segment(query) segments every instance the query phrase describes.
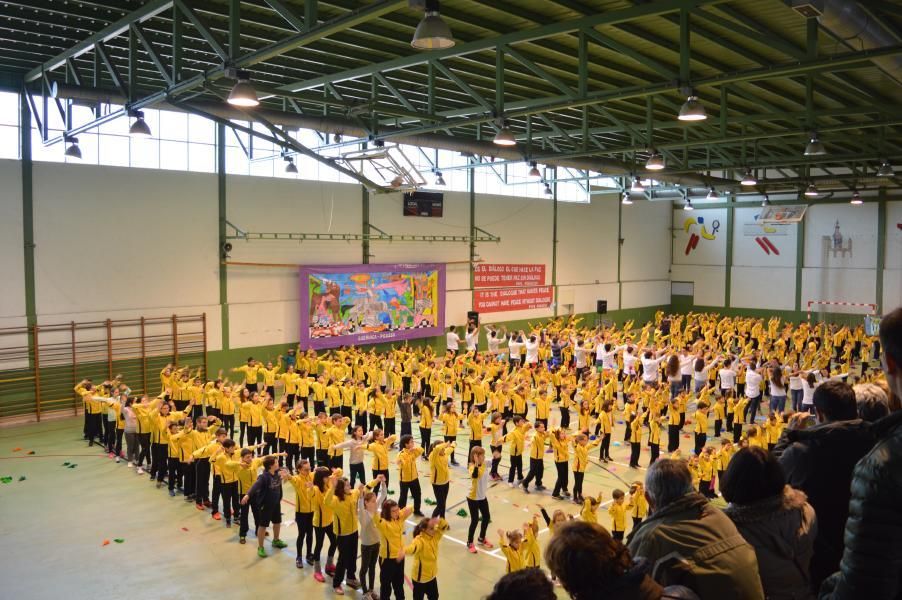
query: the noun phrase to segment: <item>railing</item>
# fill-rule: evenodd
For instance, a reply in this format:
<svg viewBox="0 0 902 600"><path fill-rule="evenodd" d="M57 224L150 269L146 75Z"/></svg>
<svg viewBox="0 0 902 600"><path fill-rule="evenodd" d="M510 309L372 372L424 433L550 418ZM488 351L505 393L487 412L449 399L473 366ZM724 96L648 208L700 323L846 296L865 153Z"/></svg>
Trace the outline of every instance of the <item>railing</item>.
<svg viewBox="0 0 902 600"><path fill-rule="evenodd" d="M6 328L0 328L0 422L11 420L39 420L48 413L78 413L82 404L72 389L83 379L90 378L96 385L119 375L135 394L157 394L160 390L159 373L168 363L202 369L202 376L206 376L207 345L206 314L196 315L116 320Z"/></svg>

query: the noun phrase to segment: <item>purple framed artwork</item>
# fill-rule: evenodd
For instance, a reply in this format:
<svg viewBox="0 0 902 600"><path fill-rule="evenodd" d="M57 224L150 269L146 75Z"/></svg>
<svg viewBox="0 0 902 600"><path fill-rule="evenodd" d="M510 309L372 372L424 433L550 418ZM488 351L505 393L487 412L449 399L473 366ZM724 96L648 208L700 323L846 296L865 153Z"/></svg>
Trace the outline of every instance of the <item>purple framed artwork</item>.
<svg viewBox="0 0 902 600"><path fill-rule="evenodd" d="M302 349L319 349L350 345L388 343L400 340L437 336L444 332L445 266L441 263L423 264L386 264L303 266L299 269L301 307L300 345Z"/></svg>

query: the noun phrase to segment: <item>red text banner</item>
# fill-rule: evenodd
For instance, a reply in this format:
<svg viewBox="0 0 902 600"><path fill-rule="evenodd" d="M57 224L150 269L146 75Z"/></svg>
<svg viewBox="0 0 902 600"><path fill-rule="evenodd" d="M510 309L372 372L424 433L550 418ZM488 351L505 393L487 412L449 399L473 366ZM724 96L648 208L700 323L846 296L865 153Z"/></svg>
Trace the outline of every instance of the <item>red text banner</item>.
<svg viewBox="0 0 902 600"><path fill-rule="evenodd" d="M474 287L480 288L516 287L545 286L545 274L546 268L544 264L500 264L480 263L475 266L474 275Z"/></svg>
<svg viewBox="0 0 902 600"><path fill-rule="evenodd" d="M541 308L547 308L553 304L553 286L538 286L536 287L520 287L474 291L473 310L482 313L501 312Z"/></svg>

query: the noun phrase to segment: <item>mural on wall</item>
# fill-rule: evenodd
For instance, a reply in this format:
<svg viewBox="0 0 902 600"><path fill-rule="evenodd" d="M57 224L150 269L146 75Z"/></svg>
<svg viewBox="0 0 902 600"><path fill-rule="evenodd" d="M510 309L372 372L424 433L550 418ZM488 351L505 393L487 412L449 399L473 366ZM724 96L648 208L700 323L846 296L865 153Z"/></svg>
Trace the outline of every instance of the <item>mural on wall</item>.
<svg viewBox="0 0 902 600"><path fill-rule="evenodd" d="M863 205L834 204L812 205L805 216L805 267L836 269L874 269L877 262L877 203L867 203Z"/></svg>
<svg viewBox="0 0 902 600"><path fill-rule="evenodd" d="M842 258L847 256L852 257L852 237L844 238L840 226L840 221L836 220L832 234L822 236L822 241L824 248L824 258L827 259L829 253L834 258Z"/></svg>
<svg viewBox="0 0 902 600"><path fill-rule="evenodd" d="M767 220L767 209L762 207L735 208L735 233L733 237L733 265L738 266L763 267L795 267L796 263L798 240L798 225L790 222L775 222Z"/></svg>
<svg viewBox="0 0 902 600"><path fill-rule="evenodd" d="M704 216L700 215L696 217L689 217L685 219L683 226L684 231L689 235L689 239L685 248L685 254L688 255L697 248L701 239L714 241L720 228L720 222L717 218L712 220L706 224Z"/></svg>
<svg viewBox="0 0 902 600"><path fill-rule="evenodd" d="M761 252L767 255L772 255L779 256L781 252L777 244L778 242L771 238L784 237L788 235L789 228L784 225L779 225L766 223L761 221L762 213L756 213L753 217L753 221L742 223L742 232L745 237L753 238Z"/></svg>

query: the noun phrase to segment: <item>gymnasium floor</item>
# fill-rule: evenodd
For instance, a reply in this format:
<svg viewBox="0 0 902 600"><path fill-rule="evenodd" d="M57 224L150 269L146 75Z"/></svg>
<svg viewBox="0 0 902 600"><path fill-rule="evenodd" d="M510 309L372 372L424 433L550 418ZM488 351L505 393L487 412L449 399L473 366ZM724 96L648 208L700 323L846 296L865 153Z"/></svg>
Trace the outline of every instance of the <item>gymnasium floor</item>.
<svg viewBox="0 0 902 600"><path fill-rule="evenodd" d="M285 486L283 521L291 523L281 537L290 545L284 550L274 550L267 543L268 559L258 559L252 537L244 547L237 543L238 527L229 529L178 496L173 498L122 462L118 464L81 441L82 420L73 418L0 430L0 477L12 477L12 482L0 484L0 533L4 542L2 598L66 598L247 598L301 592L303 598L334 598L330 585L315 582L312 568L296 569L293 488ZM557 507L575 514L579 509L571 502L550 499L555 475L551 457L546 457L545 492L527 494L504 483L495 484L488 493L492 518L488 536L497 549L469 555L464 546L469 519L455 515L465 504L467 485L464 466L456 467L448 502L451 529L440 546L439 593L446 598L482 599L505 570L505 561L497 546L497 530L517 528L539 511L535 503L542 502L550 512ZM615 424L612 448L615 463L604 472L597 463L590 466L584 484L585 495L603 492L605 505L599 510L599 523L610 526L606 508L614 488L628 489L628 482L644 477L644 470L628 469L629 446L623 443L623 424ZM419 462L424 498L432 498L426 463ZM680 443L685 457L692 449L691 425L686 426ZM541 518L540 544L544 547L549 535ZM500 471L506 479L508 462L505 455ZM465 429L458 438L465 450L467 442ZM648 451L644 447L640 464L647 465ZM396 472L392 469L393 488L397 493ZM463 449L458 449L458 460L463 463ZM428 515L432 508L424 504L422 510ZM65 462L77 464L74 469L63 466ZM350 597L360 596L345 588ZM558 418L554 410L552 427Z"/></svg>

